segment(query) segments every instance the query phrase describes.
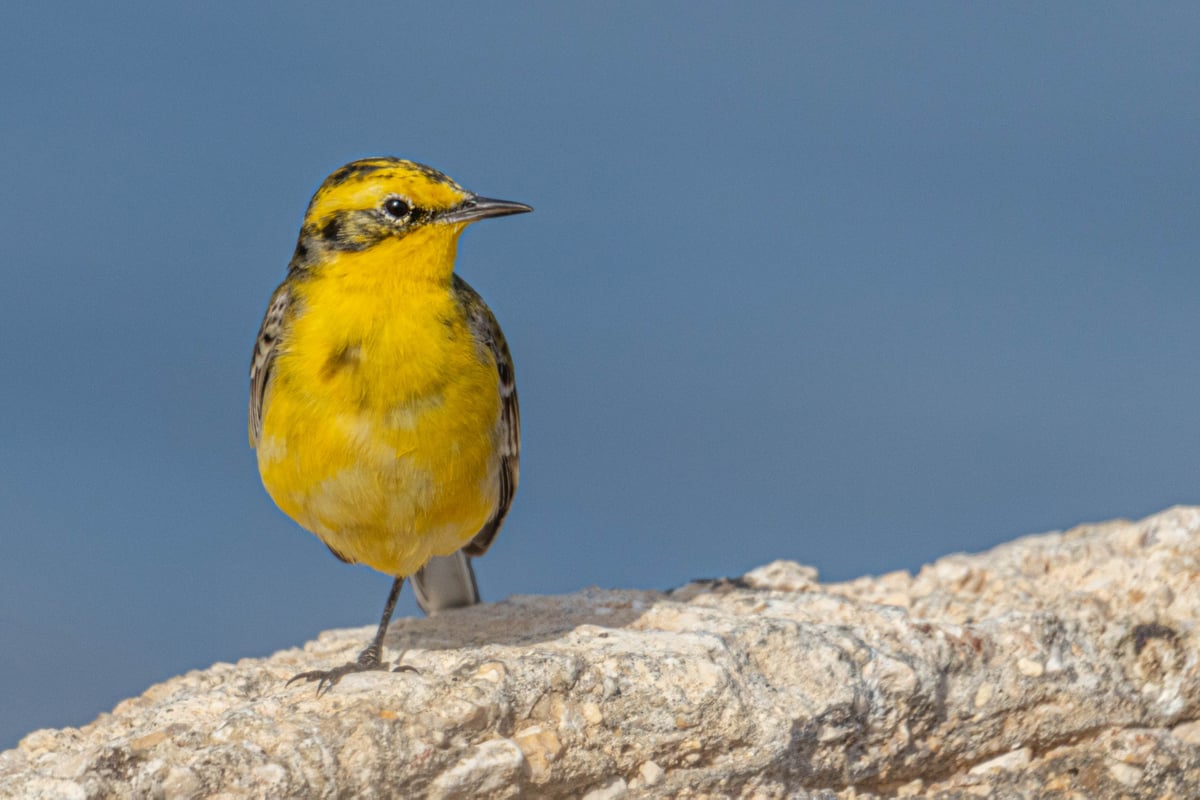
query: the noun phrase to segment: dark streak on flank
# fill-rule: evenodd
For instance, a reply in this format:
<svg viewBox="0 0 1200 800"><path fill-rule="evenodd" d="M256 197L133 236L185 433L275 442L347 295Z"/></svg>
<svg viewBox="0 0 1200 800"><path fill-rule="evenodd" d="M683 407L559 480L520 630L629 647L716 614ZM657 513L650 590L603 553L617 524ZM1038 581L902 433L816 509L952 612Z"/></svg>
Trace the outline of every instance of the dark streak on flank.
<svg viewBox="0 0 1200 800"><path fill-rule="evenodd" d="M321 378L327 381L332 379L341 371L356 366L360 358L361 348L358 344L345 343L329 355L322 367L320 374Z"/></svg>

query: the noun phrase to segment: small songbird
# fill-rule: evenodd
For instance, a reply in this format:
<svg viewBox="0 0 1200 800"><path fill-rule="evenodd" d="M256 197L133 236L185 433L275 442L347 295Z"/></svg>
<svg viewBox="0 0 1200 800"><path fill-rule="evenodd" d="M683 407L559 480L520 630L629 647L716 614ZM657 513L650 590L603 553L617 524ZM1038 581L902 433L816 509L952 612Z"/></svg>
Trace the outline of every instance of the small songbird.
<svg viewBox="0 0 1200 800"><path fill-rule="evenodd" d="M532 211L528 205L476 196L434 168L395 158L370 158L350 163L328 176L310 201L286 278L271 297L255 346L250 371L249 434L265 489L283 512L318 537L344 562L363 563L395 578L375 637L354 661L330 670L301 673L292 679L318 680L318 692L331 688L347 673L386 668L381 659L385 634L405 577L411 577L419 604L427 612L479 602L470 556L481 556L493 542L513 501L519 474L520 422L512 359L498 323L483 299L454 272L458 236L475 220Z"/></svg>

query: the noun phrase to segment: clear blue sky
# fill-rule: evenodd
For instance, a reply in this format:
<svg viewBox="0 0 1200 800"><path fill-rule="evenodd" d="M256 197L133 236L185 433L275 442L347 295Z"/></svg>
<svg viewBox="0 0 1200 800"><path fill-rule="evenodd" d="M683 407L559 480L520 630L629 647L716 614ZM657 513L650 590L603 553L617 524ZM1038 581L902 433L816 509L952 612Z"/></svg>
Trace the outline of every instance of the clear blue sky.
<svg viewBox="0 0 1200 800"><path fill-rule="evenodd" d="M0 9L0 219L5 240L0 315L0 747L38 726L81 724L153 682L183 671L300 644L324 628L373 624L389 578L341 563L273 507L260 485L245 429L248 355L269 294L282 277L307 200L327 172L356 157L390 153L433 164L480 193L532 203L537 213L474 226L460 245L459 269L493 305L514 351L525 426L521 492L498 543L478 567L485 596L567 592L589 585L663 588L788 557L817 566L827 580L912 567L950 551L983 549L1013 536L1200 501L1200 13L1194 4L479 4L107 4Z"/></svg>

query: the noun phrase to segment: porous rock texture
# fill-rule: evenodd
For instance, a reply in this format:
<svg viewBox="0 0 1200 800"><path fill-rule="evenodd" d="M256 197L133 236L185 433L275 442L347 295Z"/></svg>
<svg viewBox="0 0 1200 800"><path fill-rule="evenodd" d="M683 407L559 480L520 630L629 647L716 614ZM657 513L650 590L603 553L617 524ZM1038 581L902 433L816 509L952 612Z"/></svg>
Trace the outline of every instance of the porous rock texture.
<svg viewBox="0 0 1200 800"><path fill-rule="evenodd" d="M948 556L912 575L902 572L826 586L809 567L779 561L737 579L693 583L672 592L589 590L563 597L526 597L393 625L388 652L420 671L355 674L319 698L311 684L285 684L298 671L335 665L352 658L372 631L367 628L327 632L303 648L193 672L154 686L83 728L37 731L0 756L0 795L31 798L366 797L507 798L511 797L996 798L1194 798L1200 795L1200 674L1195 627L1200 604L1200 508L1176 508L1138 522L1113 522L1021 539L983 554Z"/></svg>

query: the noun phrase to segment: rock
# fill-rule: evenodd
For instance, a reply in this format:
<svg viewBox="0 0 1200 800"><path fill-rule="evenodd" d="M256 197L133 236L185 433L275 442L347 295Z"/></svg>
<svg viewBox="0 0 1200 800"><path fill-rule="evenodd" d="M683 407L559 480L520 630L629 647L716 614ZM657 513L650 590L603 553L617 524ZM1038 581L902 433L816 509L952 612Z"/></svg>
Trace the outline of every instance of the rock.
<svg viewBox="0 0 1200 800"><path fill-rule="evenodd" d="M350 660L372 632L367 628L326 632L302 648L192 672L152 687L84 728L36 731L0 757L0 796L30 798L462 797L698 797L799 798L965 797L1190 798L1200 784L1200 676L1195 625L1200 616L1200 508L1176 508L1136 523L1113 522L1018 540L977 556L951 555L919 571L823 585L811 569L780 561L737 579L693 583L669 593L591 590L564 597L526 597L394 624L387 653L419 671L354 674L320 698L311 684L285 684L293 674Z"/></svg>

